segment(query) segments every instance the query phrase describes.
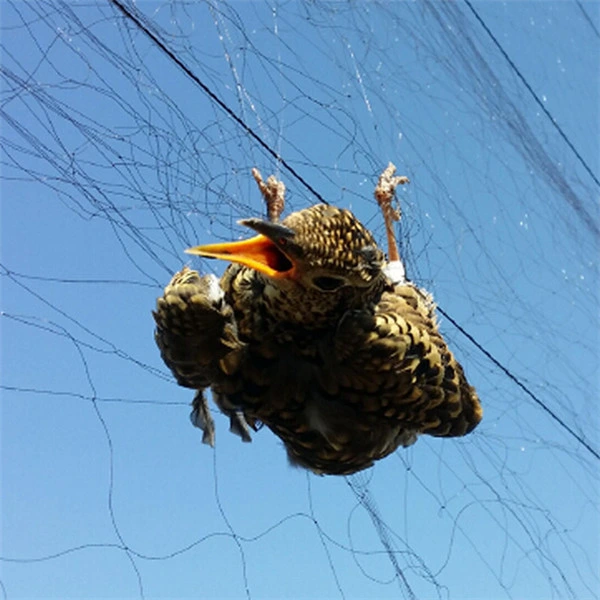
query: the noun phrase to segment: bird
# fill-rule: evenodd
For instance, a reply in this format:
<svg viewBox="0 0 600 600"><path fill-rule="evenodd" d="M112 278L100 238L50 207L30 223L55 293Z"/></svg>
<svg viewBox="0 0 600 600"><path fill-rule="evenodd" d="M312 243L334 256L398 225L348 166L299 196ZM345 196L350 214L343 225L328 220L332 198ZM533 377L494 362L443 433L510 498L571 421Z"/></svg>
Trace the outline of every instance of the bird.
<svg viewBox="0 0 600 600"><path fill-rule="evenodd" d="M407 279L395 243L392 222L401 216L390 207L396 186L409 180L393 176L396 168L390 163L380 178L374 194L383 210L389 246L387 258L370 231L347 209L321 203L295 212L280 221L285 187L272 176L264 183L257 170L252 171L269 209L269 219L249 218L239 222L256 233L249 239L191 247L187 253L230 262L220 280L212 274L202 275L186 266L174 276L154 310L155 338L163 359L180 385L197 390L192 405L191 421L203 431L203 442L214 445L215 427L204 391L210 388L216 405L230 420L230 430L248 443L252 432L265 425L283 442L290 463L321 475L349 475L370 467L399 448L411 446L421 434L453 438L471 433L483 417L480 399L440 332L433 296Z"/></svg>

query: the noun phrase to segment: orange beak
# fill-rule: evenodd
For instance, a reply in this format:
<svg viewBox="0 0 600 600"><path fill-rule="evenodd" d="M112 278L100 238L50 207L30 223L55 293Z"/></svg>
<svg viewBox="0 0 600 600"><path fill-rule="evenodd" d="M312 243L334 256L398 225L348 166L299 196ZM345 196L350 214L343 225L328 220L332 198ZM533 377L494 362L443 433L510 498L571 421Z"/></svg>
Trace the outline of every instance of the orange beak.
<svg viewBox="0 0 600 600"><path fill-rule="evenodd" d="M262 233L249 239L240 241L220 243L198 246L187 249L185 253L226 260L240 264L253 269L273 278L290 278L295 270L294 262L279 248L287 243L294 236L292 231L278 224L253 219L249 219L240 223L269 234L269 238ZM271 239L271 234L279 242L277 243Z"/></svg>

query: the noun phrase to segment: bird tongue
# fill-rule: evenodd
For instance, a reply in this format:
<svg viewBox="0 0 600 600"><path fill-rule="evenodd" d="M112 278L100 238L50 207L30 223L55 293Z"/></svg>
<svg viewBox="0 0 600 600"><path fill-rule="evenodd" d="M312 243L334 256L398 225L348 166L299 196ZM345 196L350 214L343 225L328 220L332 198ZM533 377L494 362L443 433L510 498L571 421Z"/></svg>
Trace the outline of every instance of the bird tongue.
<svg viewBox="0 0 600 600"><path fill-rule="evenodd" d="M241 264L275 278L288 277L293 269L293 264L284 253L280 251L273 241L261 234L252 238L246 240L197 246L185 250L186 253L212 258L221 259Z"/></svg>

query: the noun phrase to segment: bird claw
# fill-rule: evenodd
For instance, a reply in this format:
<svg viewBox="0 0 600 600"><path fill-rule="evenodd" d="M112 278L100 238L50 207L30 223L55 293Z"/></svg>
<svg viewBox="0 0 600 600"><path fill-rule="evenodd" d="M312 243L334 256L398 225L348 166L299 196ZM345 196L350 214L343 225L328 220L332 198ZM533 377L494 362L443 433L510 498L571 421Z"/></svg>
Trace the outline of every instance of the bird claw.
<svg viewBox="0 0 600 600"><path fill-rule="evenodd" d="M388 244L388 258L390 262L399 261L400 259L393 226L393 221L399 221L401 217L401 213L399 209L394 209L391 204L395 194L396 187L410 182L406 176L394 176L396 169L395 165L391 161L381 174L374 192L375 197L382 210L384 219Z"/></svg>
<svg viewBox="0 0 600 600"><path fill-rule="evenodd" d="M274 222L278 222L285 206L285 186L283 182L279 180L273 175L269 176L266 183L263 181L261 173L256 168L252 168L252 174L266 203L268 220Z"/></svg>

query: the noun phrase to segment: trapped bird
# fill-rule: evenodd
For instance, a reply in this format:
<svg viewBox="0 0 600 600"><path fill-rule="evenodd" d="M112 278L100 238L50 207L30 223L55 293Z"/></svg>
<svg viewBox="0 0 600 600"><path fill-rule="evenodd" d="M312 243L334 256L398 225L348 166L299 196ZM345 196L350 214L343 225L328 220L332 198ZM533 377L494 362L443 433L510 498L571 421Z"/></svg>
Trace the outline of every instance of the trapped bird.
<svg viewBox="0 0 600 600"><path fill-rule="evenodd" d="M157 303L155 336L163 359L181 385L197 390L191 416L193 423L204 431L203 441L213 445L215 428L204 392L209 387L218 406L231 420L231 430L250 442L250 430L263 423L283 441L291 463L321 474L350 474L366 468L402 446L410 446L420 433L441 437L462 436L472 431L483 418L479 398L439 332L432 296L406 279L394 237L392 221L400 217L390 206L397 186L409 180L394 176L395 168L391 163L381 176L374 193L384 213L389 249L389 262L371 234L350 211L321 204L294 213L279 222L284 203L285 186L272 176L265 183L256 169L252 172L267 203L269 220L250 218L240 222L258 234L247 240L194 247L186 252L232 262L219 281L214 275L201 275L186 267L176 274Z"/></svg>

